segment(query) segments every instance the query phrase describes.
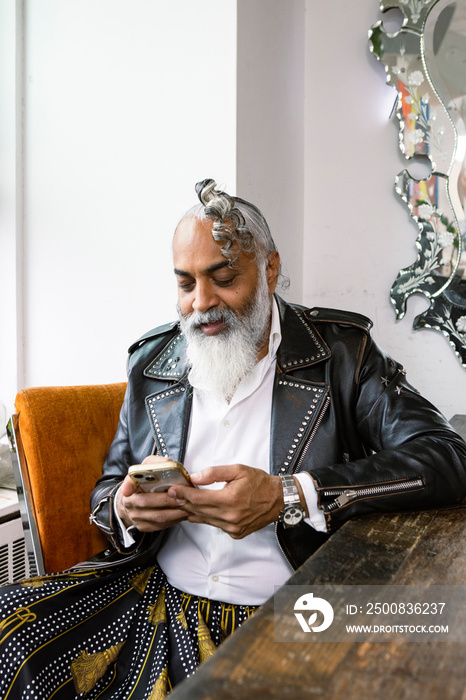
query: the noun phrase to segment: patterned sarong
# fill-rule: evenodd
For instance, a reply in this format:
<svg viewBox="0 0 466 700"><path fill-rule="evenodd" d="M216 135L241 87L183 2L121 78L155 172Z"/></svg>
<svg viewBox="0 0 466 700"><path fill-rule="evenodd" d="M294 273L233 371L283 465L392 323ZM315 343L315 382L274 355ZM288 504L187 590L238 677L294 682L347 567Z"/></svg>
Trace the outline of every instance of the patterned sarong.
<svg viewBox="0 0 466 700"><path fill-rule="evenodd" d="M193 673L199 664L211 655L219 644L252 614L254 607L238 606L203 599L180 592L169 584L160 568L155 566L145 569L70 571L60 574L28 579L0 590L0 699L5 700L68 700L77 698L107 700L157 700L164 697L176 684Z"/></svg>

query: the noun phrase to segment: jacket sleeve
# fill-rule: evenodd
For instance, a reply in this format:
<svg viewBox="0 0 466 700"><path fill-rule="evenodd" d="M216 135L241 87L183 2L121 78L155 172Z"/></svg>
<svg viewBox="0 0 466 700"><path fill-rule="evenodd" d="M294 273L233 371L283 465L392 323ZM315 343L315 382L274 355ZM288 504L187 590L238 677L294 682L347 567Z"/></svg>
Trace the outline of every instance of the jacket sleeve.
<svg viewBox="0 0 466 700"><path fill-rule="evenodd" d="M162 535L158 533L147 533L131 532L137 541L129 548L124 548L119 527L114 512L114 499L119 486L126 476L130 466L141 463L145 458L155 452L155 442L146 407L146 397L154 389L145 375L145 368L154 361L178 332L177 321L154 329L143 336L129 348L127 367L128 382L115 436L107 454L103 467L102 475L97 482L90 499L91 519L107 536L114 547L125 555L132 554L143 548L151 547L162 540Z"/></svg>
<svg viewBox="0 0 466 700"><path fill-rule="evenodd" d="M128 365L128 384L120 414L117 430L103 466L102 476L98 480L90 498L91 521L95 523L106 535L114 547L123 554L132 554L146 546L157 538L158 533L140 533L136 531L132 532L135 542L130 548L125 548L122 541L120 529L114 511L114 501L117 490L124 479L130 466L139 462L153 451L153 439L149 431L133 431L129 428L130 416L129 418L134 383L132 378L130 365ZM144 411L144 400L141 405ZM141 424L141 419L135 421ZM131 437L132 432L136 434Z"/></svg>
<svg viewBox="0 0 466 700"><path fill-rule="evenodd" d="M359 439L364 446L364 456L355 458L349 451L344 462L310 469L318 491L319 505L325 511L328 530L332 531L354 516L375 512L421 510L458 506L464 502L466 495L466 444L437 409L417 392L408 382L403 368L379 349L370 336L354 374L353 395L350 399L336 395L337 402L346 401L350 405Z"/></svg>
<svg viewBox="0 0 466 700"><path fill-rule="evenodd" d="M127 388L120 415L117 431L104 464L102 476L98 480L90 498L91 520L106 534L113 546L122 552L123 546L119 536L118 526L114 516L114 498L119 486L124 479L130 464L128 460L129 452L129 446L127 424L127 413L129 388Z"/></svg>

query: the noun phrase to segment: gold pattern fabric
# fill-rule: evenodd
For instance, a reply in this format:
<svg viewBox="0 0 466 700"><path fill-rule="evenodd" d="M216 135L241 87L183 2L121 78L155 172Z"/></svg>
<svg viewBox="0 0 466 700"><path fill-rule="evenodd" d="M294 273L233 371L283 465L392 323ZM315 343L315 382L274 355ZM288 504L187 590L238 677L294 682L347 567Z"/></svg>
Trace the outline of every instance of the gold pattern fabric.
<svg viewBox="0 0 466 700"><path fill-rule="evenodd" d="M37 577L32 577L28 579L25 579L20 581L20 585L33 587L34 588L41 587L47 579L47 577L45 576L35 576Z"/></svg>
<svg viewBox="0 0 466 700"><path fill-rule="evenodd" d="M186 617L184 612L182 608L178 614L177 613L176 619L179 624L185 629L189 628L188 627Z"/></svg>
<svg viewBox="0 0 466 700"><path fill-rule="evenodd" d="M166 615L165 596L165 587L159 595L157 599L156 603L148 608L149 618L150 623L155 627L162 623L166 623L167 619Z"/></svg>
<svg viewBox="0 0 466 700"><path fill-rule="evenodd" d="M131 580L131 585L142 595L150 578L150 577L153 572L155 567L149 567L136 576Z"/></svg>
<svg viewBox="0 0 466 700"><path fill-rule="evenodd" d="M9 635L13 633L17 630L24 624L32 622L36 619L36 615L27 608L20 607L11 615L0 622L0 643L3 643Z"/></svg>
<svg viewBox="0 0 466 700"><path fill-rule="evenodd" d="M101 679L109 667L117 658L121 649L124 645L124 641L105 651L96 653L89 655L86 650L81 651L80 656L72 661L71 666L71 672L75 687L77 693L87 693L95 687L97 681Z"/></svg>
<svg viewBox="0 0 466 700"><path fill-rule="evenodd" d="M70 571L25 581L0 589L0 699L5 700L36 697L42 700L76 700L77 695L86 700L113 700L131 697L138 700L160 700L182 680L194 673L199 664L211 656L226 636L245 621L255 608L233 606L183 593L169 584L158 566L130 568Z"/></svg>
<svg viewBox="0 0 466 700"><path fill-rule="evenodd" d="M222 609L222 615L220 623L223 638L227 637L229 633L228 630L235 628L235 605L225 605Z"/></svg>
<svg viewBox="0 0 466 700"><path fill-rule="evenodd" d="M163 700L166 696L171 688L170 687L168 676L168 668L165 668L157 680L151 693L148 700Z"/></svg>
<svg viewBox="0 0 466 700"><path fill-rule="evenodd" d="M198 630L199 652L200 661L201 663L208 659L214 653L216 646L211 637L211 634L201 614L200 610L198 610Z"/></svg>

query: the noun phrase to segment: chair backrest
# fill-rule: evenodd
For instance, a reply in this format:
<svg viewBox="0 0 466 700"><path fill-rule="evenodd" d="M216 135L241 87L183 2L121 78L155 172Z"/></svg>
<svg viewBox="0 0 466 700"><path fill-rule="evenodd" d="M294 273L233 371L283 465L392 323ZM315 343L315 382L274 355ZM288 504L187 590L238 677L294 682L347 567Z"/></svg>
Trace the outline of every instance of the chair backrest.
<svg viewBox="0 0 466 700"><path fill-rule="evenodd" d="M21 480L20 489L20 503L24 499L33 542L37 574L59 572L89 558L106 547L107 540L97 527L89 523L89 496L102 471L104 459L115 434L126 383L104 385L30 388L20 391L15 400L16 413L13 423Z"/></svg>

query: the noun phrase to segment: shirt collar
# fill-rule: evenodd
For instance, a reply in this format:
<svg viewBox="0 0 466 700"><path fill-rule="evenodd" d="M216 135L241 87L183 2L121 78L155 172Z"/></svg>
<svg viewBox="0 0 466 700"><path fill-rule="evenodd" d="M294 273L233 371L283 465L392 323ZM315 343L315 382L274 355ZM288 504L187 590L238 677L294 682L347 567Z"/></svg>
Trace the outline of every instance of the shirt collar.
<svg viewBox="0 0 466 700"><path fill-rule="evenodd" d="M277 303L275 298L273 295L272 300L272 307L271 326L269 340L268 356L271 360L275 359L278 349L282 339L280 320L279 312Z"/></svg>
<svg viewBox="0 0 466 700"><path fill-rule="evenodd" d="M273 296L272 301L271 328L270 326L268 353L255 366L251 373L241 381L230 403L230 407L249 397L263 382L271 366L276 360L277 351L282 339L279 312L275 298Z"/></svg>

